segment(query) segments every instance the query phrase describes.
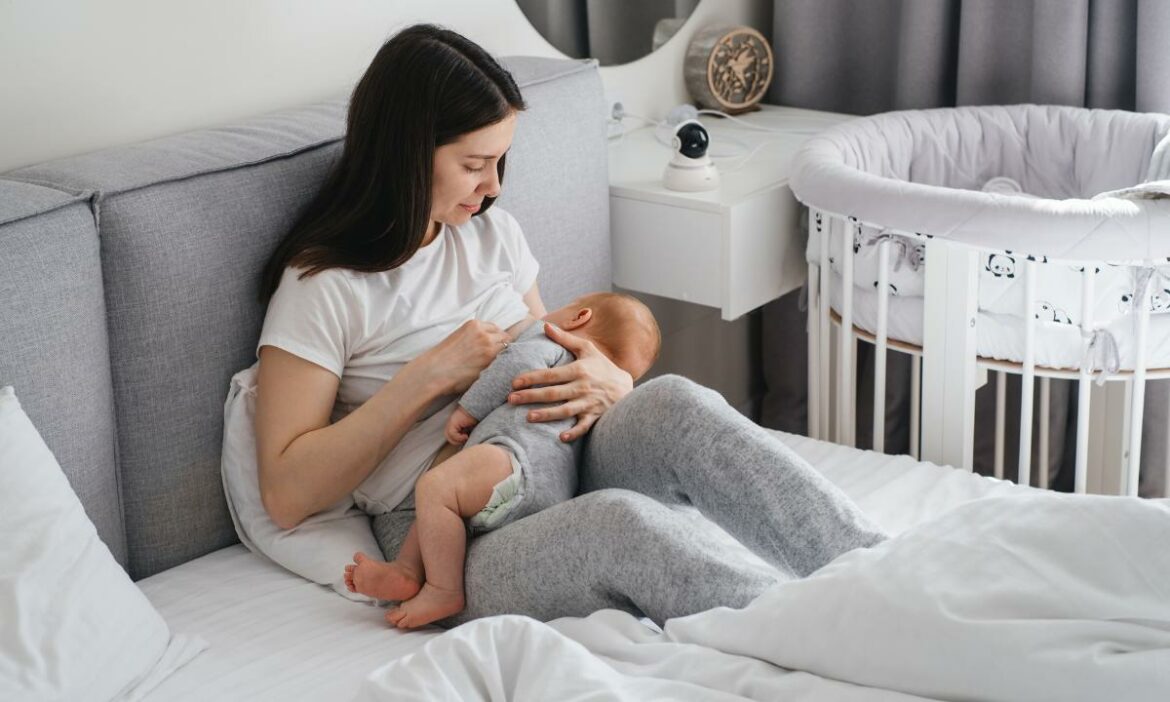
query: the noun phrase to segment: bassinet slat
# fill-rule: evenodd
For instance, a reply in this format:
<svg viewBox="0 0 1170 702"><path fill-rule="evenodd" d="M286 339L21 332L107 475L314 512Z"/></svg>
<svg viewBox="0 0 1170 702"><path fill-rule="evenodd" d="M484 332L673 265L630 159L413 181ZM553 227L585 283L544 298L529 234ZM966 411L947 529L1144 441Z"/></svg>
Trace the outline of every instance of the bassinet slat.
<svg viewBox="0 0 1170 702"><path fill-rule="evenodd" d="M873 406L873 447L875 451L884 452L885 422L886 372L888 337L889 280L890 250L891 243L889 239L884 239L879 243L878 282L879 295L878 302L878 324L875 357L875 372Z"/></svg>
<svg viewBox="0 0 1170 702"><path fill-rule="evenodd" d="M830 238L832 230L832 219L825 216L818 210L811 210L810 216L814 214L820 238L820 268L824 273L820 280L821 313L819 353L825 358L819 369L819 382L820 394L823 399L819 406L821 439L828 440L835 440L832 430L830 409L831 405L831 325L830 321L831 303L831 283Z"/></svg>
<svg viewBox="0 0 1170 702"><path fill-rule="evenodd" d="M819 327L821 322L820 307L820 269L816 263L808 263L808 307L806 336L807 340L808 374L808 386L806 413L808 436L820 439L820 406L822 396L813 385L819 381L821 359L818 346L820 339Z"/></svg>
<svg viewBox="0 0 1170 702"><path fill-rule="evenodd" d="M1144 416L1144 404L1146 377L1147 345L1149 326L1151 285L1144 285L1134 300L1138 316L1138 327L1135 342L1135 363L1133 380L1128 459L1126 463L1126 495L1137 496L1139 487L1142 427Z"/></svg>
<svg viewBox="0 0 1170 702"><path fill-rule="evenodd" d="M838 367L838 405L837 442L851 447L855 445L854 434L855 414L851 411L855 394L853 373L855 340L852 334L845 332L839 335L840 349ZM853 319L853 244L855 232L853 226L842 226L840 230L841 238L842 274L843 279L841 313L843 330L852 329Z"/></svg>
<svg viewBox="0 0 1170 702"><path fill-rule="evenodd" d="M1036 298L1037 266L1033 260L1027 260L1024 267L1025 289L1023 312L1025 331L1025 345L1021 391L1020 434L1017 482L1022 485L1029 485L1031 481L1031 454L1035 365Z"/></svg>
<svg viewBox="0 0 1170 702"><path fill-rule="evenodd" d="M994 458L994 477L1002 480L1004 473L1005 449L1006 395L1006 373L999 370L996 374L996 400Z"/></svg>
<svg viewBox="0 0 1170 702"><path fill-rule="evenodd" d="M910 455L917 460L920 454L921 400L921 356L916 354L911 356L911 402L910 425Z"/></svg>
<svg viewBox="0 0 1170 702"><path fill-rule="evenodd" d="M1078 385L1078 414L1075 455L1074 492L1081 494L1086 493L1089 450L1089 429L1092 373L1093 369L1089 363L1082 363ZM1092 334L1094 322L1093 309L1096 269L1092 266L1084 266L1082 274L1082 335L1088 338Z"/></svg>
<svg viewBox="0 0 1170 702"><path fill-rule="evenodd" d="M1039 421L1039 445L1038 449L1039 477L1038 487L1049 488L1049 451L1051 380L1048 376L1042 376L1040 380Z"/></svg>

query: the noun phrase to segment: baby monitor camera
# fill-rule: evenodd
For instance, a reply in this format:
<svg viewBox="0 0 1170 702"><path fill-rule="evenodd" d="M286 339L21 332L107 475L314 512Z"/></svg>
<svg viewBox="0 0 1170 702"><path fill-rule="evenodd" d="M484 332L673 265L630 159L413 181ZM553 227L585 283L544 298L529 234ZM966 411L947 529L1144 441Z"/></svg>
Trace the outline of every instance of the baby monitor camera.
<svg viewBox="0 0 1170 702"><path fill-rule="evenodd" d="M688 119L676 125L671 142L673 154L665 169L663 180L666 188L678 191L701 191L712 190L718 187L720 182L719 174L707 153L710 140L707 130L696 119Z"/></svg>
<svg viewBox="0 0 1170 702"><path fill-rule="evenodd" d="M706 155L710 140L706 129L696 121L689 121L681 124L677 127L672 144L677 152L690 159L697 159Z"/></svg>

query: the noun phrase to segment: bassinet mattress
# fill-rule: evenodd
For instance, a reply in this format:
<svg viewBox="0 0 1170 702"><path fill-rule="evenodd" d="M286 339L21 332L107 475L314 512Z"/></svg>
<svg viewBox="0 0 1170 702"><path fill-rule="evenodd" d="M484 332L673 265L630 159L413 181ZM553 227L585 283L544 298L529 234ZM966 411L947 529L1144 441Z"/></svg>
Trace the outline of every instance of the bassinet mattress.
<svg viewBox="0 0 1170 702"><path fill-rule="evenodd" d="M385 626L377 608L343 599L326 588L310 583L237 544L143 580L137 583L174 631L200 635L210 643L209 648L155 689L147 700L351 700L367 675L386 662L416 650L439 631L400 633ZM779 432L774 432L856 501L860 508L893 535L964 502L993 494L1031 489L957 470L915 461L907 456L888 456ZM756 558L728 537L728 548Z"/></svg>

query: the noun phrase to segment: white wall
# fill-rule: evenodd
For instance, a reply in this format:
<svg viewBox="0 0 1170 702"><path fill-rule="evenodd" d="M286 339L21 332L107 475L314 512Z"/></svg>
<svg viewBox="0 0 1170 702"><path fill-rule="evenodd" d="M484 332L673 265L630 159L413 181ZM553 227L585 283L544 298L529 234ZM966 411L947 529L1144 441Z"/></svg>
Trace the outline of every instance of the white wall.
<svg viewBox="0 0 1170 702"><path fill-rule="evenodd" d="M418 21L436 22L462 32L495 54L560 55L531 26L512 0L0 0L0 172L35 162L215 124L348 92L383 41L401 26ZM764 0L703 0L684 29L654 55L625 66L603 68L606 89L622 97L628 111L657 117L686 97L680 61L692 31L710 22L748 23L765 28Z"/></svg>
<svg viewBox="0 0 1170 702"><path fill-rule="evenodd" d="M0 173L24 165L224 122L349 92L380 45L401 26L420 21L438 22L470 37L495 54L561 55L532 28L513 0L0 0ZM748 412L753 400L749 317L723 323L717 310L639 294L653 308L662 326L664 348L653 374L680 373L721 391L732 404ZM686 46L695 29L713 23L749 24L765 31L769 26L771 0L702 0L686 25L658 52L628 65L601 69L608 93L620 97L628 111L656 118L687 98L681 65Z"/></svg>

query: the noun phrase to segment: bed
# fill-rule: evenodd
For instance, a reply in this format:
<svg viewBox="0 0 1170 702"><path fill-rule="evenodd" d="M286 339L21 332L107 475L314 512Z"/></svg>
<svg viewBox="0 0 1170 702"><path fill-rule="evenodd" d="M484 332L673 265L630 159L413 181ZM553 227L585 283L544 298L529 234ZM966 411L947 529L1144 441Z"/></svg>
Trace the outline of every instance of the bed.
<svg viewBox="0 0 1170 702"><path fill-rule="evenodd" d="M403 633L387 627L375 607L345 600L327 588L308 582L237 544L142 580L140 587L176 632L198 634L209 642L209 648L158 687L148 700L247 699L251 700L350 699L378 667L416 651L443 630ZM780 432L775 433L848 494L885 529L895 534L972 499L1035 490L898 456L858 450ZM812 694L829 694L822 699L837 699L842 685L802 678L785 684ZM610 623L604 618L573 621L572 625L605 633ZM764 564L728 536L728 547L742 551L745 558ZM857 699L892 699L878 693Z"/></svg>

